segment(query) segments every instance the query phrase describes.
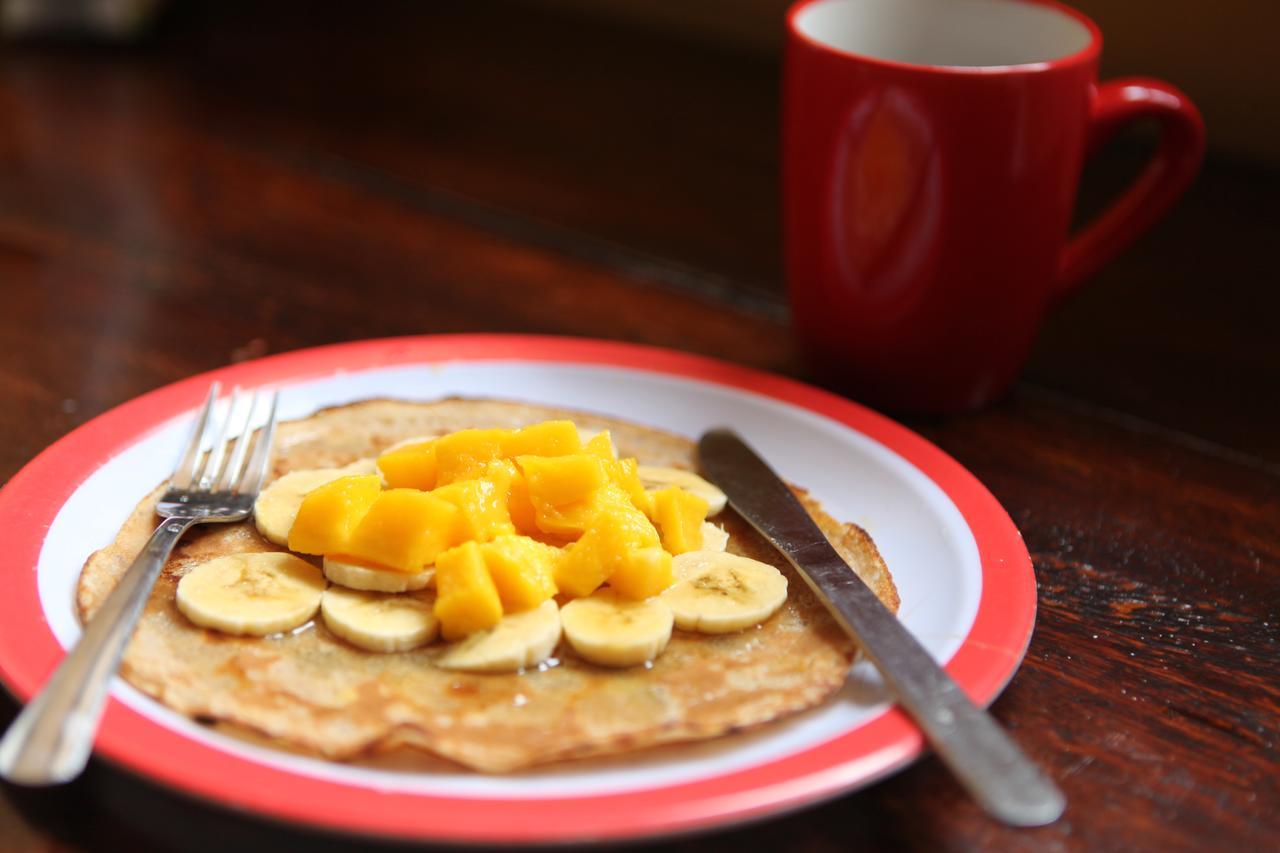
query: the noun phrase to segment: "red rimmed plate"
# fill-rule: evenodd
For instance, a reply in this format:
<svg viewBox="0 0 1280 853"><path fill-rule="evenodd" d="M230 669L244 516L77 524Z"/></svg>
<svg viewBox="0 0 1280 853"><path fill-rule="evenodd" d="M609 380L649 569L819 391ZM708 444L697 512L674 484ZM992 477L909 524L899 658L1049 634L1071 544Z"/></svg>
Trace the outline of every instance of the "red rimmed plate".
<svg viewBox="0 0 1280 853"><path fill-rule="evenodd" d="M732 424L787 478L807 487L836 518L858 523L872 533L893 573L902 598L900 617L977 703L988 704L1013 675L1025 651L1035 618L1035 584L1029 557L1016 528L991 494L956 462L912 432L854 403L794 381L706 358L628 344L526 336L442 336L360 342L300 351L225 368L146 394L82 426L37 457L0 491L0 544L12 567L0 608L0 676L21 699L30 698L79 633L72 604L75 579L88 554L110 541L134 504L170 471L189 419L213 379L246 387L280 386L283 417L302 417L319 408L371 397L434 399L444 396L501 397L599 412L693 436L714 425ZM419 840L508 844L638 838L726 825L791 809L854 789L906 764L922 750L921 736L903 714L889 705L874 669L859 663L844 690L820 708L743 736L495 778L459 772L413 773L335 764L252 746L200 727L118 681L97 741L97 753L139 774L217 803L315 827Z"/></svg>

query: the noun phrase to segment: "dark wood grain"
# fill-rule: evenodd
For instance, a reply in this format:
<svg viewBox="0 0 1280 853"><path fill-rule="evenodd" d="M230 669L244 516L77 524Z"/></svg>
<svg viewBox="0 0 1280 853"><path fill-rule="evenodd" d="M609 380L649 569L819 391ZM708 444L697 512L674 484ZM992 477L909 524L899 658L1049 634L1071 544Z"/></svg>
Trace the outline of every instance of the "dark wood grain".
<svg viewBox="0 0 1280 853"><path fill-rule="evenodd" d="M804 377L787 336L776 254L774 61L520 6L375 6L366 14L191 4L178 8L152 41L129 50L33 45L0 53L0 479L78 424L144 391L225 363L309 345L387 335L461 331L529 331L638 340ZM1040 831L1008 831L985 820L932 758L869 789L801 813L673 845L685 849L909 847L925 849L1268 849L1280 843L1280 460L1276 350L1270 333L1278 297L1266 280L1269 176L1247 165L1215 164L1183 208L1048 324L1028 377L1007 401L973 417L908 421L986 482L1024 533L1040 581L1039 618L1028 659L993 710L1065 787L1071 804L1064 820ZM189 802L95 761L85 779L59 792L5 791L0 803L0 849L355 847ZM1137 157L1122 150L1100 166L1086 209L1123 178ZM500 12L519 24L512 33L486 27L484 13Z"/></svg>
<svg viewBox="0 0 1280 853"><path fill-rule="evenodd" d="M657 36L625 25L540 11L534 4L435 5L380 3L354 21L342 6L323 13L279 3L249 16L224 4L184 4L146 60L166 73L130 79L138 110L166 104L184 124L247 147L323 165L335 179L356 183L389 179L401 194L428 205L440 202L440 190L590 237L592 250L603 240L711 274L693 277L648 269L664 283L748 299L752 308L779 316L783 309L778 231L778 58ZM1266 253L1280 231L1273 200L1280 194L1280 173L1214 155L1187 201L1049 320L1026 375L1032 381L1280 462L1280 399L1244 389L1280 386L1280 353L1270 342L1270 318L1280 313L1280 291L1257 281L1275 266ZM1096 159L1086 171L1080 209L1095 211L1131 176L1150 146L1140 127ZM644 260L621 257L618 266L646 268Z"/></svg>

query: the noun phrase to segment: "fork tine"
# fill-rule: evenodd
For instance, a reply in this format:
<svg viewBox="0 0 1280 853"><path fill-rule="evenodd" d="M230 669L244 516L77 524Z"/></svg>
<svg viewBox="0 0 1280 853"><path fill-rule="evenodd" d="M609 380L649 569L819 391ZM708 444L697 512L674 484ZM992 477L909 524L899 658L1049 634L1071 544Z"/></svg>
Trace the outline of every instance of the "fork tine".
<svg viewBox="0 0 1280 853"><path fill-rule="evenodd" d="M218 479L222 469L232 423L241 392L238 386L233 388L226 415L221 423L198 480L198 489L203 490L210 490Z"/></svg>
<svg viewBox="0 0 1280 853"><path fill-rule="evenodd" d="M194 425L182 456L170 480L170 488L183 489L189 488L201 459L201 452L203 437L208 425L216 399L220 391L220 384L215 381L211 386L205 404Z"/></svg>
<svg viewBox="0 0 1280 853"><path fill-rule="evenodd" d="M252 423L253 415L256 410L259 397L259 391L255 389L249 401L248 410L243 419L243 425L233 447L231 455L215 487L215 491L224 492L229 492L240 477L249 444L252 439Z"/></svg>
<svg viewBox="0 0 1280 853"><path fill-rule="evenodd" d="M277 423L278 391L273 391L270 398L268 418L266 423L259 432L253 451L240 482L236 489L238 494L256 494L261 488L267 473L271 457L271 450Z"/></svg>

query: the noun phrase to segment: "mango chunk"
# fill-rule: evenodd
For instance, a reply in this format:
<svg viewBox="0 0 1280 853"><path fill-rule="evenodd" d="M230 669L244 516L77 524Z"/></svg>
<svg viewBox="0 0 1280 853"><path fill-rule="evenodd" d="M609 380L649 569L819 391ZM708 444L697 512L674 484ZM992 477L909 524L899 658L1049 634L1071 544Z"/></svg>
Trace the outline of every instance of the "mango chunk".
<svg viewBox="0 0 1280 853"><path fill-rule="evenodd" d="M661 550L658 532L646 516L632 505L628 495L616 484L608 484L600 489L589 504L590 516L581 538L566 549L564 556L556 569L555 578L561 592L573 597L582 597L590 594L604 582L619 576L619 592L630 597L646 597L670 585L670 562L647 554L632 558L633 553L655 548Z"/></svg>
<svg viewBox="0 0 1280 853"><path fill-rule="evenodd" d="M511 479L507 479L507 511L511 516L511 523L516 526L516 532L528 535L538 533L538 513L529 497L529 480L525 480L525 473L516 467L515 462L507 461L506 465L511 465Z"/></svg>
<svg viewBox="0 0 1280 853"><path fill-rule="evenodd" d="M572 421L561 420L544 422L516 430L503 440L503 456L511 458L527 455L551 457L580 453L582 446L577 428Z"/></svg>
<svg viewBox="0 0 1280 853"><path fill-rule="evenodd" d="M595 515L596 507L589 499L560 507L550 506L541 506L536 508L535 517L535 524L539 532L545 535L571 540L575 540L586 531Z"/></svg>
<svg viewBox="0 0 1280 853"><path fill-rule="evenodd" d="M559 457L522 456L516 459L528 482L531 498L536 508L539 504L562 506L588 499L594 491L604 485L608 480L603 461L594 455L584 454L575 454Z"/></svg>
<svg viewBox="0 0 1280 853"><path fill-rule="evenodd" d="M575 536L584 530L594 511L590 502L594 493L609 481L603 460L587 453L558 457L521 456L517 461L525 477L530 501L535 510L535 522L538 529L546 533Z"/></svg>
<svg viewBox="0 0 1280 853"><path fill-rule="evenodd" d="M489 463L503 457L503 443L512 434L512 430L496 429L468 429L449 434L434 441L436 460L436 486L442 486L480 476Z"/></svg>
<svg viewBox="0 0 1280 853"><path fill-rule="evenodd" d="M430 494L454 505L458 510L454 531L453 544L469 540L485 542L502 535L510 535L516 532L507 507L508 499L507 486L488 479L474 479L456 482L436 488Z"/></svg>
<svg viewBox="0 0 1280 853"><path fill-rule="evenodd" d="M536 541L527 536L499 536L492 541L480 546L486 565L496 587L505 613L516 612L533 608L555 595L558 591L554 578L554 567L562 556L559 549Z"/></svg>
<svg viewBox="0 0 1280 853"><path fill-rule="evenodd" d="M653 513L652 497L645 487L638 473L638 464L635 457L612 461L608 466L611 481L621 487L629 496L633 505L647 516L652 517Z"/></svg>
<svg viewBox="0 0 1280 853"><path fill-rule="evenodd" d="M437 466L435 442L431 441L405 446L384 454L378 458L377 465L389 488L410 488L428 491L435 488L437 484Z"/></svg>
<svg viewBox="0 0 1280 853"><path fill-rule="evenodd" d="M288 545L291 551L308 554L345 553L351 535L382 491L382 484L380 475L358 475L340 478L314 489L305 496L289 532Z"/></svg>
<svg viewBox="0 0 1280 853"><path fill-rule="evenodd" d="M604 430L591 438L583 447L584 452L597 456L606 461L612 461L617 458L609 430Z"/></svg>
<svg viewBox="0 0 1280 853"><path fill-rule="evenodd" d="M482 479L490 481L500 490L509 492L509 488L512 480L521 474L520 470L513 461L505 459L497 459L489 462L475 479Z"/></svg>
<svg viewBox="0 0 1280 853"><path fill-rule="evenodd" d="M408 488L393 488L380 493L351 536L343 552L360 559L408 573L416 573L432 563L441 551L452 546L458 507L430 493Z"/></svg>
<svg viewBox="0 0 1280 853"><path fill-rule="evenodd" d="M664 590L674 582L670 555L662 549L658 532L648 518L630 502L630 498L620 486L611 484L600 492L598 513L592 524L593 529L599 533L602 546L611 557L607 581L620 595L635 599L644 599Z"/></svg>
<svg viewBox="0 0 1280 853"><path fill-rule="evenodd" d="M620 555L629 550L660 545L659 533L647 516L633 505L628 494L618 485L610 483L598 491L595 502L596 513L591 522L591 527L600 531L603 543L611 554Z"/></svg>
<svg viewBox="0 0 1280 853"><path fill-rule="evenodd" d="M614 565L604 550L599 532L589 528L579 539L568 547L553 570L553 577L560 592L574 598L586 597L602 585L614 569Z"/></svg>
<svg viewBox="0 0 1280 853"><path fill-rule="evenodd" d="M670 487L652 492L653 508L653 517L661 531L662 546L670 553L676 555L702 548L702 526L708 510L708 502L699 496L677 487Z"/></svg>
<svg viewBox="0 0 1280 853"><path fill-rule="evenodd" d="M640 600L656 595L669 587L675 582L672 555L658 545L625 551L608 580L609 586L625 597Z"/></svg>
<svg viewBox="0 0 1280 853"><path fill-rule="evenodd" d="M508 513L517 533L528 535L536 534L540 532L536 524L536 512L529 496L527 481L521 469L512 460L499 460L491 463L487 468L484 477L496 483L501 489L505 483Z"/></svg>
<svg viewBox="0 0 1280 853"><path fill-rule="evenodd" d="M436 571L437 599L434 605L434 613L440 622L442 635L447 640L455 640L496 626L503 617L502 604L479 547L475 542L468 542L443 552L436 557Z"/></svg>

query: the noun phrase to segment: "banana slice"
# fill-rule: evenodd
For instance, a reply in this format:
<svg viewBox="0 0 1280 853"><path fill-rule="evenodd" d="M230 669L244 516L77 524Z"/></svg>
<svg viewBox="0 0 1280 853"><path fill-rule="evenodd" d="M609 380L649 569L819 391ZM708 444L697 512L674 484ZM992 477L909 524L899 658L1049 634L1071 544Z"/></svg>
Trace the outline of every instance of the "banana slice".
<svg viewBox="0 0 1280 853"><path fill-rule="evenodd" d="M702 546L701 550L722 552L727 549L729 534L725 529L711 522L704 521L701 528L702 532Z"/></svg>
<svg viewBox="0 0 1280 853"><path fill-rule="evenodd" d="M561 622L558 608L554 600L549 599L537 607L526 611L505 615L494 628L476 633L450 646L436 661L437 665L445 669L481 672L514 672L539 664L550 657L561 637Z"/></svg>
<svg viewBox="0 0 1280 853"><path fill-rule="evenodd" d="M377 462L375 458L363 458L336 469L340 472L339 476L356 476L374 474L378 473Z"/></svg>
<svg viewBox="0 0 1280 853"><path fill-rule="evenodd" d="M434 578L434 568L429 568L410 574L390 569L386 569L363 565L354 561L326 555L323 560L323 572L327 579L335 584L354 590L385 592L400 592L421 590L431 585Z"/></svg>
<svg viewBox="0 0 1280 853"><path fill-rule="evenodd" d="M305 560L289 553L269 552L230 555L213 559L198 565L182 577L177 586L176 600L179 610L197 625L233 634L263 636L293 629L309 620L316 612L326 585L321 571Z"/></svg>
<svg viewBox="0 0 1280 853"><path fill-rule="evenodd" d="M673 572L679 580L658 597L672 609L676 625L682 629L709 634L728 633L758 624L769 618L781 607L787 596L787 580L776 568L765 563L729 553L703 550L684 553L673 559Z"/></svg>
<svg viewBox="0 0 1280 853"><path fill-rule="evenodd" d="M356 646L373 652L395 652L409 650L432 641L438 630L438 621L433 612L434 592L421 592L398 594L379 593L332 587L325 591L320 606L326 628Z"/></svg>
<svg viewBox="0 0 1280 853"><path fill-rule="evenodd" d="M673 617L670 608L656 597L640 601L622 597L606 587L588 597L576 599L565 605L560 614L565 637L576 652L589 661L605 666L624 667L645 663L654 659L664 650L671 636Z"/></svg>
<svg viewBox="0 0 1280 853"><path fill-rule="evenodd" d="M261 491L254 505L254 519L259 532L272 543L287 547L289 532L303 499L307 493L327 483L344 476L377 473L376 460L362 459L341 468L329 468L309 469L287 473L274 481Z"/></svg>
<svg viewBox="0 0 1280 853"><path fill-rule="evenodd" d="M669 467L638 465L638 474L644 486L648 489L676 486L701 497L708 502L708 516L713 516L724 510L727 503L727 497L718 487L691 471Z"/></svg>

